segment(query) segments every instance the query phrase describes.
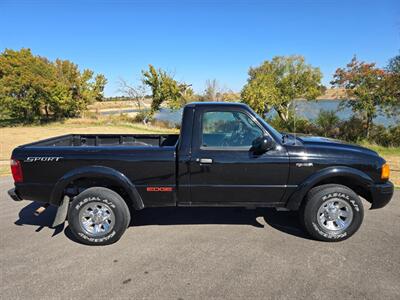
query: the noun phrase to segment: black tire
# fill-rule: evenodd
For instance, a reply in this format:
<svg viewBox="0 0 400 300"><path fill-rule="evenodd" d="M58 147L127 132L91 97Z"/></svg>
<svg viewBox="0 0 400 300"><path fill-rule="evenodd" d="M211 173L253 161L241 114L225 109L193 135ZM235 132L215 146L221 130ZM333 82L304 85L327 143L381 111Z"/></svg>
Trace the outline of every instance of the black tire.
<svg viewBox="0 0 400 300"><path fill-rule="evenodd" d="M304 230L307 230L304 223L304 214L305 204L307 203L307 199L308 199L312 198L314 194L325 188L333 186L336 186L336 184L325 184L327 185L323 185L317 186L313 188L308 192L305 200L302 204L299 211L299 219L300 223Z"/></svg>
<svg viewBox="0 0 400 300"><path fill-rule="evenodd" d="M362 223L364 214L363 206L361 201L357 194L352 190L345 186L337 184L326 184L314 188L309 191L306 197L305 201L300 210L300 216L301 222L308 233L314 238L318 240L330 242L335 242L344 240L350 237L358 230ZM332 212L333 217L325 211L329 209L329 205L333 205ZM342 209L348 217L336 215L341 214ZM341 206L341 210L336 208L334 205ZM340 224L345 224L341 229ZM326 217L325 212L328 214Z"/></svg>
<svg viewBox="0 0 400 300"><path fill-rule="evenodd" d="M70 206L68 216L68 220L71 231L79 242L88 245L107 245L118 241L129 225L130 221L130 212L128 206L120 195L112 190L102 187L92 187L84 191L75 197ZM93 212L100 218L104 217L105 219L95 220L101 223L95 223L92 218L83 215ZM87 218L90 225L85 225L82 218ZM95 225L99 232L95 232Z"/></svg>

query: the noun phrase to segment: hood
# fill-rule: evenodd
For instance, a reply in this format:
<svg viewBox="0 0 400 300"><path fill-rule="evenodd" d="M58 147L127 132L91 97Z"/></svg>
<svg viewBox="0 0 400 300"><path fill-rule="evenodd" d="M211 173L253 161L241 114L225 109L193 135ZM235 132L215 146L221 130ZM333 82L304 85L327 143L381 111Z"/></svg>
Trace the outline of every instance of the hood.
<svg viewBox="0 0 400 300"><path fill-rule="evenodd" d="M304 136L297 137L303 144L303 146L307 147L328 148L336 150L346 150L354 152L370 155L378 156L378 154L374 151L364 147L346 142L334 139L324 137Z"/></svg>

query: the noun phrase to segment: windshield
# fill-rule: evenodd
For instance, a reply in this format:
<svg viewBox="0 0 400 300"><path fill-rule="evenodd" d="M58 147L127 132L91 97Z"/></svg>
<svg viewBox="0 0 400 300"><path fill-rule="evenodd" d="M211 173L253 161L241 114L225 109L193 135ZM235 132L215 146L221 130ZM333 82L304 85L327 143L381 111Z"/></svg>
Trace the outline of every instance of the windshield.
<svg viewBox="0 0 400 300"><path fill-rule="evenodd" d="M275 129L270 125L255 112L250 108L250 109L253 113L256 118L262 125L266 127L269 132L277 139L280 141L282 141L282 134Z"/></svg>

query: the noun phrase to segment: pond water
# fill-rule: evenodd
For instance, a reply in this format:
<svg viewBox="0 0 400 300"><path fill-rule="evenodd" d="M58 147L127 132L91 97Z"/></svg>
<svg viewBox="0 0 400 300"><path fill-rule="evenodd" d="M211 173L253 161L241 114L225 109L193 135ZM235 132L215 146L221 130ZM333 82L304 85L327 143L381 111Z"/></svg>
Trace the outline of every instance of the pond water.
<svg viewBox="0 0 400 300"><path fill-rule="evenodd" d="M299 116L306 118L310 120L314 120L318 115L321 110L335 111L338 117L342 120L346 120L350 118L354 114L350 107L346 107L340 110L339 107L341 101L331 100L305 101L303 100L295 101L296 113ZM383 114L378 114L378 116L374 119L374 123L383 125L387 127L388 126L394 125L398 124L400 120L399 116L393 117L388 117Z"/></svg>
<svg viewBox="0 0 400 300"><path fill-rule="evenodd" d="M335 111L337 115L341 120L345 120L350 118L353 114L351 108L346 108L339 110L340 101L324 100L312 101L297 100L295 103L296 115L300 117L306 118L310 120L314 120L318 115L321 110ZM167 121L173 124L178 124L181 122L182 114L182 109L173 111L173 110L163 108L154 116L158 120ZM379 115L374 119L374 123L383 125L387 127L398 124L400 121L400 116L388 117L384 115ZM277 113L273 110L267 114L268 117L272 116Z"/></svg>

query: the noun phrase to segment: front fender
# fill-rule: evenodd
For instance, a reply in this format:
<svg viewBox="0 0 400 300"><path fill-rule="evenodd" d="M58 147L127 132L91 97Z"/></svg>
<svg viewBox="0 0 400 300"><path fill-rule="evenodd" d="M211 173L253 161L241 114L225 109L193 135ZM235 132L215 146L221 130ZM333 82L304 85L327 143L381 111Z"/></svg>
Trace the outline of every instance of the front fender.
<svg viewBox="0 0 400 300"><path fill-rule="evenodd" d="M320 170L309 177L300 184L297 188L289 197L286 203L286 207L291 210L295 210L299 209L302 201L310 189L315 186L319 183L326 180L330 178L343 178L349 180L352 185L356 184L364 187L368 189L374 182L368 175L361 171L350 167L342 166L338 166L336 167L328 167Z"/></svg>
<svg viewBox="0 0 400 300"><path fill-rule="evenodd" d="M139 210L144 208L144 205L142 199L135 186L124 174L114 169L108 167L100 166L88 166L72 170L59 179L56 184L52 191L50 201L51 204L58 206L60 205L64 192L65 188L73 181L82 178L108 178L113 181L119 184L128 194L130 199L126 199L132 203L130 203L135 209Z"/></svg>

